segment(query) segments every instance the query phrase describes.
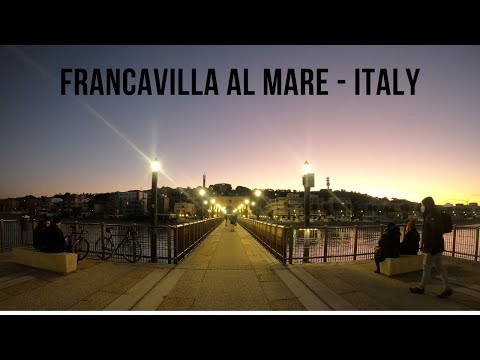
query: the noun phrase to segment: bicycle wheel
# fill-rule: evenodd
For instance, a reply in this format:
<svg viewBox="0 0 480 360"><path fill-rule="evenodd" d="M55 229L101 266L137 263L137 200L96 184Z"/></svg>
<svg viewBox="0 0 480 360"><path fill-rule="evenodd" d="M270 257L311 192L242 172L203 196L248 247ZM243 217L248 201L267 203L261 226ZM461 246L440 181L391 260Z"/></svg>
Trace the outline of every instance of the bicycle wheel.
<svg viewBox="0 0 480 360"><path fill-rule="evenodd" d="M129 239L127 240L126 240L122 247L124 258L128 261L132 263L137 262L141 257L141 252L142 254L140 242L134 239Z"/></svg>
<svg viewBox="0 0 480 360"><path fill-rule="evenodd" d="M96 241L95 245L95 249L98 257L103 260L106 260L112 257L114 246L111 240L105 237L101 237Z"/></svg>
<svg viewBox="0 0 480 360"><path fill-rule="evenodd" d="M87 256L89 253L89 242L85 239L83 237L79 237L76 242L76 245L74 250L78 255L78 260L80 261L87 257Z"/></svg>

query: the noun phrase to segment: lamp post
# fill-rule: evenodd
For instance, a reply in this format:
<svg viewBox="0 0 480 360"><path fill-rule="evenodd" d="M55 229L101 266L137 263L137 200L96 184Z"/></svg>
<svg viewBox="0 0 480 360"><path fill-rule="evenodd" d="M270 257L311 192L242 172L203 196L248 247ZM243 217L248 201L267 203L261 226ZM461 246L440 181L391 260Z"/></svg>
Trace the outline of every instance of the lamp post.
<svg viewBox="0 0 480 360"><path fill-rule="evenodd" d="M257 204L253 201L252 200L251 205L253 208L254 210L255 208L255 204ZM253 209L252 212L253 214Z"/></svg>
<svg viewBox="0 0 480 360"><path fill-rule="evenodd" d="M157 189L158 177L158 173L160 169L160 164L156 157L155 160L151 162L152 178L151 200L152 220L152 225L151 248L151 262L157 262L157 245L156 236L157 214L157 195L158 187Z"/></svg>
<svg viewBox="0 0 480 360"><path fill-rule="evenodd" d="M212 199L210 200L211 204L211 215L213 219L214 217L214 211L215 199Z"/></svg>
<svg viewBox="0 0 480 360"><path fill-rule="evenodd" d="M304 252L303 261L307 263L309 260L309 248L310 230L308 229L310 221L310 188L314 186L314 173L312 172L312 168L308 161L305 161L304 166L303 185L305 189L304 196L304 224L305 228L304 239Z"/></svg>
<svg viewBox="0 0 480 360"><path fill-rule="evenodd" d="M260 197L262 192L261 191L257 189L256 191L255 189L255 195L257 198L257 221L259 218L259 214L260 206L259 197Z"/></svg>
<svg viewBox="0 0 480 360"><path fill-rule="evenodd" d="M245 212L246 216L244 217L248 218L249 208L249 203L250 203L249 199L245 199L244 204L245 202L246 208Z"/></svg>
<svg viewBox="0 0 480 360"><path fill-rule="evenodd" d="M152 226L156 226L157 222L157 195L158 187L157 189L158 177L158 173L160 168L160 164L156 157L155 160L151 162L152 178L151 198L152 218Z"/></svg>
<svg viewBox="0 0 480 360"><path fill-rule="evenodd" d="M306 228L309 226L310 218L310 188L315 186L314 185L314 174L312 171L312 167L306 160L304 166L303 185L305 189L304 198L304 208L305 220L304 224Z"/></svg>
<svg viewBox="0 0 480 360"><path fill-rule="evenodd" d="M201 211L202 221L204 218L204 202L201 200ZM202 199L205 194L206 193L204 188L203 188L199 190L199 194L201 197L201 199Z"/></svg>

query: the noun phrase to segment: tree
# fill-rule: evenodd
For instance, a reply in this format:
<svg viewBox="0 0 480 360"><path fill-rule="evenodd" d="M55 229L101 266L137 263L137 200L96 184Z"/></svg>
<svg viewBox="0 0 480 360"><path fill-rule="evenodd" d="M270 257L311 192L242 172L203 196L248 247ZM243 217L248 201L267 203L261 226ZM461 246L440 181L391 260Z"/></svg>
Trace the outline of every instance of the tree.
<svg viewBox="0 0 480 360"><path fill-rule="evenodd" d="M237 196L249 196L251 193L251 189L242 186L238 186L235 188L235 192Z"/></svg>

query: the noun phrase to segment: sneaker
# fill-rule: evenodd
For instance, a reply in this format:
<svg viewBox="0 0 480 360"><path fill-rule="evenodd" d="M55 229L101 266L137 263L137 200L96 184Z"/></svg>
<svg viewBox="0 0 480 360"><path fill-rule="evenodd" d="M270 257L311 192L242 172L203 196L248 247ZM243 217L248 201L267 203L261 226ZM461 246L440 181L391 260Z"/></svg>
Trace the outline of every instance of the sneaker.
<svg viewBox="0 0 480 360"><path fill-rule="evenodd" d="M409 292L416 294L424 294L424 289L417 287L412 287L408 289L411 291Z"/></svg>
<svg viewBox="0 0 480 360"><path fill-rule="evenodd" d="M379 274L381 272L378 270L376 270L373 272Z"/></svg>
<svg viewBox="0 0 480 360"><path fill-rule="evenodd" d="M442 298L446 298L452 295L453 292L452 289L447 289L449 290L445 290L441 293L437 295L437 297Z"/></svg>

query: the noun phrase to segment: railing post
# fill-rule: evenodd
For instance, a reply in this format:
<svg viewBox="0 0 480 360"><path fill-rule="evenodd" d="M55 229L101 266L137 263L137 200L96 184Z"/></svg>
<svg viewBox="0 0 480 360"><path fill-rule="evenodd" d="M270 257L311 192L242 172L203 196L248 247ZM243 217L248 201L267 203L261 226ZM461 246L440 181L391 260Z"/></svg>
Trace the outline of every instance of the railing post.
<svg viewBox="0 0 480 360"><path fill-rule="evenodd" d="M324 255L323 262L327 262L328 246L328 228L329 227L325 226L324 250Z"/></svg>
<svg viewBox="0 0 480 360"><path fill-rule="evenodd" d="M175 226L174 237L174 264L177 264L178 262L178 226Z"/></svg>
<svg viewBox="0 0 480 360"><path fill-rule="evenodd" d="M172 260L172 256L171 252L172 246L171 241L172 243L172 237L171 235L173 231L170 226L168 226L167 231L167 244L168 260L168 264L171 264Z"/></svg>
<svg viewBox="0 0 480 360"><path fill-rule="evenodd" d="M281 242L279 241L278 240L279 237L278 234L280 230L279 225L276 224L275 227L276 225L275 238L275 250L278 254L279 250L279 246Z"/></svg>
<svg viewBox="0 0 480 360"><path fill-rule="evenodd" d="M102 259L104 259L105 255L105 224L106 223L102 222L100 224L100 233L101 245L100 243L102 250ZM99 249L95 249L95 251L99 252ZM113 252L113 249L112 250Z"/></svg>
<svg viewBox="0 0 480 360"><path fill-rule="evenodd" d="M79 226L78 221L75 221L75 226L74 231L75 233L70 240L70 246L73 246L74 243L78 237L79 231ZM79 247L77 244L76 250L77 248L76 252L79 248Z"/></svg>
<svg viewBox="0 0 480 360"><path fill-rule="evenodd" d="M293 262L293 234L292 227L289 227L288 230L288 234L289 258L289 263L292 264Z"/></svg>
<svg viewBox="0 0 480 360"><path fill-rule="evenodd" d="M353 260L356 260L357 255L358 241L358 225L355 225L354 228L354 251Z"/></svg>
<svg viewBox="0 0 480 360"><path fill-rule="evenodd" d="M152 228L151 235L151 262L156 263L157 261L157 244L156 227L152 225L151 228Z"/></svg>
<svg viewBox="0 0 480 360"><path fill-rule="evenodd" d="M286 265L287 263L287 239L286 235L287 235L286 227L283 227L283 236L282 241L283 251L283 264Z"/></svg>
<svg viewBox="0 0 480 360"><path fill-rule="evenodd" d="M4 228L4 220L2 219L0 219L0 252L3 252L3 248Z"/></svg>
<svg viewBox="0 0 480 360"><path fill-rule="evenodd" d="M304 229L304 238L303 257L303 263L309 263L309 256L310 238L310 229Z"/></svg>
<svg viewBox="0 0 480 360"><path fill-rule="evenodd" d="M476 234L475 252L475 261L478 261L479 251L479 247L480 229L480 225L477 229Z"/></svg>
<svg viewBox="0 0 480 360"><path fill-rule="evenodd" d="M456 256L455 255L456 239L456 226L454 223L453 228L453 232L452 237L453 235L452 244L452 257Z"/></svg>

